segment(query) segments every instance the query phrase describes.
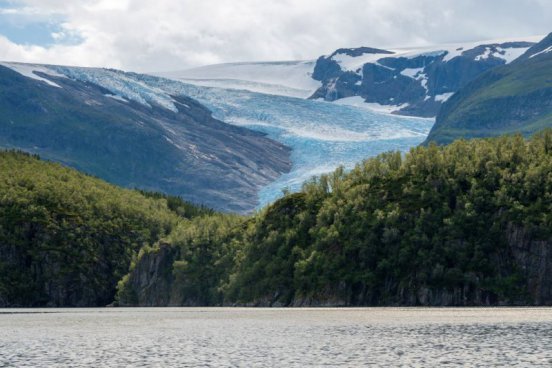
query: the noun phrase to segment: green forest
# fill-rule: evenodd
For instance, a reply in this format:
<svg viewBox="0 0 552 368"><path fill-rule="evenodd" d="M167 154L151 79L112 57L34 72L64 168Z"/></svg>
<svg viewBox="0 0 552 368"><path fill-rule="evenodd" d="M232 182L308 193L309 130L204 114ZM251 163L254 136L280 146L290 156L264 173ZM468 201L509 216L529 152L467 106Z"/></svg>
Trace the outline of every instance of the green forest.
<svg viewBox="0 0 552 368"><path fill-rule="evenodd" d="M0 152L0 306L84 306L107 305L113 301L116 283L127 273L131 258L144 246L155 242L171 233L181 219L211 212L188 204L174 197L122 189L54 163L40 161L38 157L15 151Z"/></svg>
<svg viewBox="0 0 552 368"><path fill-rule="evenodd" d="M172 247L172 269L165 279L155 281L169 286L162 289L171 295L157 299L173 305L261 305L266 306L317 305L457 305L552 304L550 251L552 236L552 131L548 130L527 141L519 135L485 140L459 141L444 147L434 146L413 148L409 153L390 152L365 161L348 173L341 169L307 182L301 192L288 194L269 207L248 218L220 215L199 217L179 225L165 240L166 246ZM151 305L132 277L119 284L119 300L123 305ZM139 267L132 270L130 274L144 272ZM159 250L153 247L148 253L155 254Z"/></svg>
<svg viewBox="0 0 552 368"><path fill-rule="evenodd" d="M0 306L101 306L113 303L123 306L156 306L175 305L198 306L233 305L264 306L438 305L543 305L552 303L552 129L526 139L520 135L478 140L460 140L446 146L415 147L407 153L389 152L364 161L348 172L342 168L307 182L299 193L287 193L277 202L250 216L217 213L168 196L117 188L100 180L20 152L0 153Z"/></svg>

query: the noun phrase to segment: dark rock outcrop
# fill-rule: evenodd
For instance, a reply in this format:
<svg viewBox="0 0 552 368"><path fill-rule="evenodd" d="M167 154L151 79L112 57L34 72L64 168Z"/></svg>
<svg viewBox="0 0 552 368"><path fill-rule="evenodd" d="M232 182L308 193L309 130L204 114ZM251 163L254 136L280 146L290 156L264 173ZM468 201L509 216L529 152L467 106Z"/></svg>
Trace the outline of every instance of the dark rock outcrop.
<svg viewBox="0 0 552 368"><path fill-rule="evenodd" d="M493 260L502 274L521 279L525 289L524 298L512 301L501 300L494 292L473 286L477 280L468 280L463 286L456 288L438 288L414 284L398 287L392 284L387 285L388 295L384 298L380 295L367 295L360 289L356 295L347 295L345 286L338 290L327 289L323 294L304 296L297 295L287 304L282 303L278 294L244 304L237 304L231 301L224 301L221 305L228 306L272 307L329 307L362 306L484 306L511 305L552 305L552 240L538 240L527 230L511 223L505 231L506 244L504 254L496 254ZM202 306L196 300L188 300L179 293L179 288L174 283L173 264L177 250L164 243L161 247L145 254L140 259L125 281L122 296L121 305L132 306Z"/></svg>
<svg viewBox="0 0 552 368"><path fill-rule="evenodd" d="M507 63L504 57L507 49L525 49L534 44L527 42L508 42L500 44L484 44L465 50L461 48L455 51L459 55L452 57L447 57L450 51L438 50L405 56L398 55L390 56L394 52L367 48L349 49L340 49L328 56L319 57L312 77L322 82L322 86L310 98L321 98L328 101L334 101L346 97L361 96L366 102L397 106L397 114L427 117L436 116L442 103L449 96L486 71ZM343 70L335 56L343 55L358 57L366 54L377 54L374 61L364 64L359 70Z"/></svg>
<svg viewBox="0 0 552 368"><path fill-rule="evenodd" d="M519 227L510 225L507 230L508 245L515 260L516 265L525 278L527 287L528 293L533 304L538 305L552 305L552 241L535 240L530 233Z"/></svg>
<svg viewBox="0 0 552 368"><path fill-rule="evenodd" d="M165 243L161 243L153 249L143 249L138 261L127 278L121 281L119 288L120 288L118 306L167 306L171 305L172 288L174 280L172 269L173 263L177 258L178 250Z"/></svg>

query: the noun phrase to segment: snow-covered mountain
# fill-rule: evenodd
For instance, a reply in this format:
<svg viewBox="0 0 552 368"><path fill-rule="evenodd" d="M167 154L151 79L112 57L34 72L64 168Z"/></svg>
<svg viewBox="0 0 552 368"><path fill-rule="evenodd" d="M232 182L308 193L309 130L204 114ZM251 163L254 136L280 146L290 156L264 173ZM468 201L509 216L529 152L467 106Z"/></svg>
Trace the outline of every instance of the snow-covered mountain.
<svg viewBox="0 0 552 368"><path fill-rule="evenodd" d="M290 149L258 132L226 124L213 118L211 112L196 101L184 95L171 95L142 81L138 75L111 70L63 67L9 63L0 63L0 148L19 149L39 155L46 159L63 163L116 184L179 195L190 201L226 211L245 212L253 210L258 204L258 191L291 169Z"/></svg>
<svg viewBox="0 0 552 368"><path fill-rule="evenodd" d="M513 39L505 39L430 46L421 48L402 48L387 50L365 47L340 49L315 61L244 63L221 64L162 74L166 77L197 85L247 90L254 92L323 100L412 116L435 117L442 104L460 88L487 70L512 62L543 37L537 36Z"/></svg>
<svg viewBox="0 0 552 368"><path fill-rule="evenodd" d="M498 40L447 45L415 49L380 50L367 48L339 49L330 55L319 57L312 76L323 85L313 94L312 98L319 98L329 101L339 100L343 103L352 103L357 104L361 101L394 107L396 114L433 117L438 113L440 106L458 90L487 70L510 63L528 50L540 37L524 39Z"/></svg>
<svg viewBox="0 0 552 368"><path fill-rule="evenodd" d="M300 98L226 88L199 86L155 76L104 69L18 64L0 66L0 87L7 94L20 93L0 98L0 146L24 149L52 160L60 161L119 184L161 190L222 209L246 211L256 205L266 204L280 196L283 188L296 189L312 176L331 171L341 164L350 168L365 158L390 150L406 150L424 141L434 120L402 117L379 113L366 109ZM285 147L291 148L291 170L287 164L288 152ZM15 115L26 118L14 120Z"/></svg>

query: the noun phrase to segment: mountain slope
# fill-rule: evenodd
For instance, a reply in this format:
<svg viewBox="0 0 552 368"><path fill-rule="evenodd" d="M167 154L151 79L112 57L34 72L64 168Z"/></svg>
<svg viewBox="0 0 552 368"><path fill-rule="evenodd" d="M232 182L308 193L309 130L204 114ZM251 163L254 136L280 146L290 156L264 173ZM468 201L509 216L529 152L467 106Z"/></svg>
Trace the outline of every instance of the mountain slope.
<svg viewBox="0 0 552 368"><path fill-rule="evenodd" d="M0 147L15 148L38 154L45 158L63 163L120 185L164 192L181 196L188 200L226 211L248 212L258 204L257 193L260 188L268 184L290 169L289 149L257 132L226 124L213 118L210 111L194 100L185 96L171 96L141 82L137 75L112 70L29 65L25 64L3 63L0 68Z"/></svg>
<svg viewBox="0 0 552 368"><path fill-rule="evenodd" d="M508 65L494 69L482 75L457 93L443 106L436 120L435 125L427 138L427 142L433 141L443 144L449 143L455 139L494 136L517 132L528 135L543 128L552 126L552 33L540 42L531 48L517 60Z"/></svg>
<svg viewBox="0 0 552 368"><path fill-rule="evenodd" d="M441 45L420 49L383 50L370 48L340 49L328 56L323 56L318 59L312 77L323 84L310 98L357 103L359 100L393 107L396 114L432 117L436 115L442 103L448 99L452 94L485 71L511 62L525 52L534 43L523 40L500 40L474 43L447 45Z"/></svg>

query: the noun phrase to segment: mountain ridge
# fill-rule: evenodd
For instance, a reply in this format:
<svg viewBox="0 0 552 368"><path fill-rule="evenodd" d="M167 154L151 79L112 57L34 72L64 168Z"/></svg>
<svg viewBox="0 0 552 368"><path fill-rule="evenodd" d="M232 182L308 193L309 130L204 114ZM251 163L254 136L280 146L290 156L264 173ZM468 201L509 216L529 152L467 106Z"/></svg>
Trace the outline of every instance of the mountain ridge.
<svg viewBox="0 0 552 368"><path fill-rule="evenodd" d="M428 137L426 143L433 141L437 143L445 144L460 138L486 137L519 132L527 136L543 128L552 126L552 53L543 51L552 50L552 34L550 34L519 58L510 64L493 69L483 74L460 90L448 101L444 104Z"/></svg>
<svg viewBox="0 0 552 368"><path fill-rule="evenodd" d="M369 47L341 48L334 51L313 61L279 61L240 62L217 64L173 72L153 73L160 75L198 85L240 89L299 97L307 97L345 104L358 105L363 102L368 109L382 104L383 109L407 116L435 117L442 103L462 86L484 71L515 59L532 45L540 41L544 36L523 37L487 40L419 47L382 49ZM300 72L291 67L286 70L281 65L299 65L304 65ZM266 78L271 75L281 74L281 80ZM369 68L363 85L365 65ZM404 61L411 58L418 59L413 61ZM280 69L270 68L277 65ZM262 75L263 68L266 75Z"/></svg>

